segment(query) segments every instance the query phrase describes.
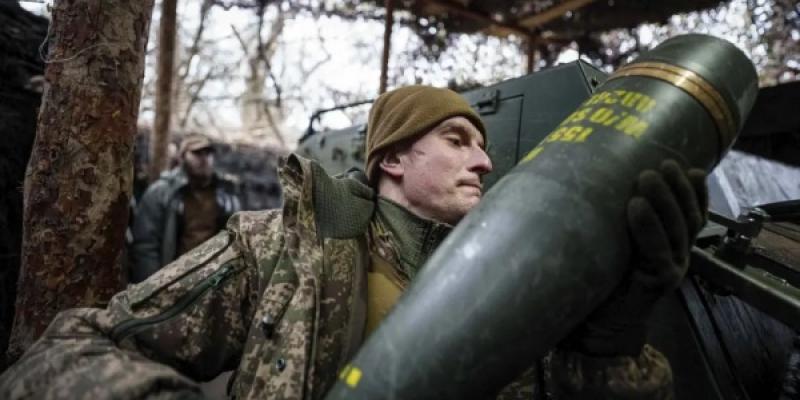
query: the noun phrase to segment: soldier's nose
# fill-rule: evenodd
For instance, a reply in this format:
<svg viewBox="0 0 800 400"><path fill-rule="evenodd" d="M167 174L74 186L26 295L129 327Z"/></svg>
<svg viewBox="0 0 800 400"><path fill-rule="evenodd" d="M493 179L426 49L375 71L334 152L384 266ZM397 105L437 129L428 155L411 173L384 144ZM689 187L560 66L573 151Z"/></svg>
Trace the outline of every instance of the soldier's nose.
<svg viewBox="0 0 800 400"><path fill-rule="evenodd" d="M479 175L483 175L492 171L493 166L491 160L488 155L484 149L478 147L473 151L470 170L479 174Z"/></svg>

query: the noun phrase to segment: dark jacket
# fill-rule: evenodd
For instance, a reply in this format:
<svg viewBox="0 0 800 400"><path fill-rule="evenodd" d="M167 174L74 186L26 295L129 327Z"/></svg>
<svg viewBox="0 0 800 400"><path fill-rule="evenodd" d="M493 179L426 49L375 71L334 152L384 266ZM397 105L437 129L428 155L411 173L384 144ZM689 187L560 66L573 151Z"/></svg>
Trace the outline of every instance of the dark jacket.
<svg viewBox="0 0 800 400"><path fill-rule="evenodd" d="M130 252L132 263L130 274L130 282L140 282L177 258L178 241L184 209L183 195L188 187L188 177L180 166L164 173L145 191L136 209L133 225L133 241ZM216 199L218 207L217 228L222 229L230 216L241 209L240 201L235 193L235 184L215 173L212 184L216 187Z"/></svg>

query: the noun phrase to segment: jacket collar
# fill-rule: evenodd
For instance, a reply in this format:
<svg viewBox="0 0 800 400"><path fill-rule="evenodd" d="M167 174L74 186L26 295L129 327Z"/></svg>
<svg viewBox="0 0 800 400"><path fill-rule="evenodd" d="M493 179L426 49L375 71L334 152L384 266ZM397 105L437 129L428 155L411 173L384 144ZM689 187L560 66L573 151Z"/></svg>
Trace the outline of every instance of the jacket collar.
<svg viewBox="0 0 800 400"><path fill-rule="evenodd" d="M404 207L388 199L380 197L378 201L376 223L373 227L373 243L382 257L400 267L400 271L407 278L411 280L452 229L451 225L424 218L413 213ZM390 244L394 251L387 251L386 244Z"/></svg>
<svg viewBox="0 0 800 400"><path fill-rule="evenodd" d="M321 238L328 238L343 239L354 238L364 235L367 231L375 209L376 195L373 189L366 184L366 177L361 171L355 170L331 178L320 165L314 162L310 162L313 197L313 206L318 233Z"/></svg>
<svg viewBox="0 0 800 400"><path fill-rule="evenodd" d="M342 239L355 238L366 233L373 221L373 244L385 259L400 267L401 272L411 279L451 230L452 226L418 216L396 203L384 198L378 198L374 190L368 185L363 172L353 171L331 178L320 165L315 162L293 154L283 161L280 173L287 205L301 200L297 196L304 192L303 187L310 182L313 200L313 210L316 228L319 239L330 238ZM372 217L377 211L377 218Z"/></svg>

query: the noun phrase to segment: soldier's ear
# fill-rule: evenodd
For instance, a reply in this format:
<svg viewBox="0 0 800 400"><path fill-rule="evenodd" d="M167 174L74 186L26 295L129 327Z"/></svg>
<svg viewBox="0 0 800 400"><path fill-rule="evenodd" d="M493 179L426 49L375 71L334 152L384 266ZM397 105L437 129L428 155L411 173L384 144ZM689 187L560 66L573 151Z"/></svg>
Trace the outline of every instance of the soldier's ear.
<svg viewBox="0 0 800 400"><path fill-rule="evenodd" d="M393 148L386 151L381 155L381 159L379 163L379 167L383 174L396 178L402 177L404 172L404 167L400 156L396 148Z"/></svg>

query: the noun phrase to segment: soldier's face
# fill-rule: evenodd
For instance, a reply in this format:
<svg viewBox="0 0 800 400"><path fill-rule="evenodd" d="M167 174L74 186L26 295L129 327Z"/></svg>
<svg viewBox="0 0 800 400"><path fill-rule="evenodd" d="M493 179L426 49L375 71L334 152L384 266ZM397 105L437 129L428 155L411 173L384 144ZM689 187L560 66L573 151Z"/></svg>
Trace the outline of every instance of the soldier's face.
<svg viewBox="0 0 800 400"><path fill-rule="evenodd" d="M481 177L492 170L492 164L484 148L484 139L476 127L465 117L454 117L444 121L404 149L397 153L397 160L402 170L401 186L409 209L425 217L454 225L471 209L480 201L482 194L482 184Z"/></svg>
<svg viewBox="0 0 800 400"><path fill-rule="evenodd" d="M214 158L212 149L208 148L201 149L190 151L186 151L183 156L183 163L185 171L191 178L200 179L207 179L211 177L213 173Z"/></svg>

